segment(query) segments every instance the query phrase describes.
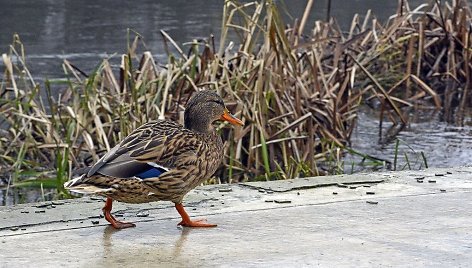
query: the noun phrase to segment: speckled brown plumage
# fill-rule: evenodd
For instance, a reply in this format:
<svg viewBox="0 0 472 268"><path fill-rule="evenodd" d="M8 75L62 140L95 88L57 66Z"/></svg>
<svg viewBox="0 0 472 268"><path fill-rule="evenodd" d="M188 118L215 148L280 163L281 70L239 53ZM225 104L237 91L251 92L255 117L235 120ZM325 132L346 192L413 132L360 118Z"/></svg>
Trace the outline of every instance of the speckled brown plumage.
<svg viewBox="0 0 472 268"><path fill-rule="evenodd" d="M142 203L162 200L174 202L184 221L185 216L181 204L184 196L190 191L212 175L217 169L223 158L223 143L220 136L214 130L212 123L217 120L226 120L233 124L242 125L242 121L231 116L225 107L222 99L215 93L211 91L202 91L195 94L188 102L184 117L185 121L185 127L171 121L163 120L153 121L145 124L135 130L93 165L87 173L65 184L71 191L101 195L110 199L128 203ZM111 210L111 201L104 207L104 212ZM109 214L110 222L117 221ZM159 175L153 176L148 175L155 173ZM124 228L117 224L116 228ZM204 226L199 222L198 226Z"/></svg>

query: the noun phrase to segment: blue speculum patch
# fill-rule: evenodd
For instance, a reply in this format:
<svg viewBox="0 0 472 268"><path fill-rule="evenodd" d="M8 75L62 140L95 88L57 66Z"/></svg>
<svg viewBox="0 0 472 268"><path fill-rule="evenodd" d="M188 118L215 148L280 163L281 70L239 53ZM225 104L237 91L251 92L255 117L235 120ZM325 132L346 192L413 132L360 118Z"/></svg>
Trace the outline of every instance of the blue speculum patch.
<svg viewBox="0 0 472 268"><path fill-rule="evenodd" d="M150 166L149 165L149 169L135 175L137 177L141 179L154 178L159 177L162 173L166 172L166 170Z"/></svg>

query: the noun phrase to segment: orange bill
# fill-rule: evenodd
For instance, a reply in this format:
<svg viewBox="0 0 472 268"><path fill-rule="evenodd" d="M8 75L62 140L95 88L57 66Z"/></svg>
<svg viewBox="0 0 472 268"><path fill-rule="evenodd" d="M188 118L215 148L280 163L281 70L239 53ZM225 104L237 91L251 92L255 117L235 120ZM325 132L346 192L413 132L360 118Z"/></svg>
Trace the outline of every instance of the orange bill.
<svg viewBox="0 0 472 268"><path fill-rule="evenodd" d="M223 114L220 118L222 120L227 121L232 124L235 125L243 126L244 124L241 120L237 118L233 115L226 109L225 110Z"/></svg>

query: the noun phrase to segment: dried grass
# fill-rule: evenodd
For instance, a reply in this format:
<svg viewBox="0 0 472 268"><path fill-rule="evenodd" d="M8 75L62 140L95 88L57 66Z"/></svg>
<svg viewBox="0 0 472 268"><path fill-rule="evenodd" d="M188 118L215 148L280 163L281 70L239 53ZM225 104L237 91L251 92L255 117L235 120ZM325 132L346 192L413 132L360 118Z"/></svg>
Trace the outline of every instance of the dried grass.
<svg viewBox="0 0 472 268"><path fill-rule="evenodd" d="M404 124L408 121L403 109L420 101L431 101L434 106L452 109L452 99L459 98L461 110L468 105L470 82L470 11L465 0L446 4L445 11L434 5L428 12L410 11L405 0L399 12L383 27L368 13L363 22L356 16L348 33L343 33L333 19L329 23L317 22L308 35L302 35L301 29L305 24L286 26L272 1L239 5L227 0L224 7L223 26L219 49L215 48L213 37L206 40L190 42L186 48L179 47L168 34L162 31L168 57L167 65L159 67L150 51L140 53L140 36L136 37L130 44L127 54L122 55L119 69L113 69L105 59L92 74L86 75L67 60L63 64L67 80L47 81L43 87L35 83L24 63L23 47L17 35L9 53L2 56L6 69L0 89L0 124L3 128L0 140L0 161L3 173L13 173L15 182L26 171L56 170L58 190L62 189L62 182L71 177L71 170L89 165L141 124L157 118L167 118L182 122L183 108L190 95L199 88L209 88L218 91L226 100L230 109L247 124L241 129L221 128L226 141L224 167L216 174L225 182L252 180L282 179L341 172L342 150L349 142L357 117L357 108L363 97L379 99L385 112L392 121ZM237 47L227 39L227 31L236 31L240 37ZM61 94L51 93L59 87Z"/></svg>

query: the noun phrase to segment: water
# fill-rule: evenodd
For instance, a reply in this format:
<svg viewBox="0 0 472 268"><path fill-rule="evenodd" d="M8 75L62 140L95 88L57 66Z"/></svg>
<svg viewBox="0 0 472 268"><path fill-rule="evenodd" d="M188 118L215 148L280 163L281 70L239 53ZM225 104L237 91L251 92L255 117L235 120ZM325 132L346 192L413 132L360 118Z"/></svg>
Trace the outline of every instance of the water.
<svg viewBox="0 0 472 268"><path fill-rule="evenodd" d="M419 111L409 116L409 124L396 136L400 140L398 152L398 161L397 170L407 169L407 162L409 162L412 169L426 167L420 153L423 152L426 158L429 167L449 167L470 165L472 157L472 124L471 117L472 111L467 111L468 117L464 119L463 126L458 126L443 121L440 112L432 111ZM377 113L366 106L361 109L359 115L358 126L356 127L351 140L353 149L377 158L391 162L393 164L395 152L395 139L385 144L379 142L379 122ZM359 157L352 157L350 156L345 159L346 171L349 172L351 162L359 163ZM384 135L388 126L383 126ZM405 159L405 153L409 159Z"/></svg>
<svg viewBox="0 0 472 268"><path fill-rule="evenodd" d="M91 71L103 59L126 52L128 28L140 33L143 37L147 47L158 59L164 56L163 44L160 29L164 30L179 44L198 38L207 38L212 34L219 38L223 5L221 0L192 1L179 0L167 1L143 0L138 2L109 0L93 1L16 0L12 1L0 0L0 53L7 52L14 33L18 33L25 46L28 65L34 77L39 81L46 77L53 78L62 76L61 64L64 59L68 59L85 72ZM430 166L444 167L462 165L467 165L472 153L472 127L468 124L464 127L454 127L440 120L438 116L427 115L412 123L398 136L405 142L400 145L401 152L411 153L409 146L417 152L424 151ZM378 144L378 121L372 110L363 110L360 114L359 124L352 139L352 145L355 150L393 162L394 142L383 145ZM381 20L385 21L390 15L395 13L398 1L358 0L345 1L333 0L331 13L343 28L347 29L355 13L363 15L369 8ZM25 189L11 191L7 197L4 190L0 190L0 204L11 204L19 202L32 202L40 200L44 197L37 191ZM326 1L315 1L306 29L310 28L315 19L325 19L327 11ZM294 17L301 17L307 0L290 0L286 10ZM413 8L427 1L411 0L409 5ZM346 166L352 161L359 162L358 158L347 157ZM0 62L0 71L4 69L3 62Z"/></svg>
<svg viewBox="0 0 472 268"><path fill-rule="evenodd" d="M120 55L126 51L127 29L132 29L143 36L148 48L158 57L164 55L163 45L160 29L164 30L180 44L199 38L208 38L211 33L219 38L223 5L223 0L188 1L184 0L163 1L143 0L138 2L109 0L93 1L16 0L14 1L0 0L0 51L5 53L12 41L12 34L18 33L26 47L29 65L33 75L40 80L45 77L54 78L62 74L61 64L64 59L68 59L81 69L87 72L93 69L103 58L107 58L116 53ZM385 18L395 12L397 1L359 0L344 1L332 0L332 13L343 27L347 28L355 13L365 14L366 10L372 9L379 18ZM313 25L314 19L324 19L326 15L326 1L315 1L307 26ZM301 18L307 0L290 0L287 9L292 16ZM412 6L416 6L423 1L410 1Z"/></svg>
<svg viewBox="0 0 472 268"><path fill-rule="evenodd" d="M52 200L56 194L56 189L43 189L43 191L37 188L11 188L7 190L5 189L0 190L0 205L8 205L26 203L31 203L43 201L48 201Z"/></svg>

